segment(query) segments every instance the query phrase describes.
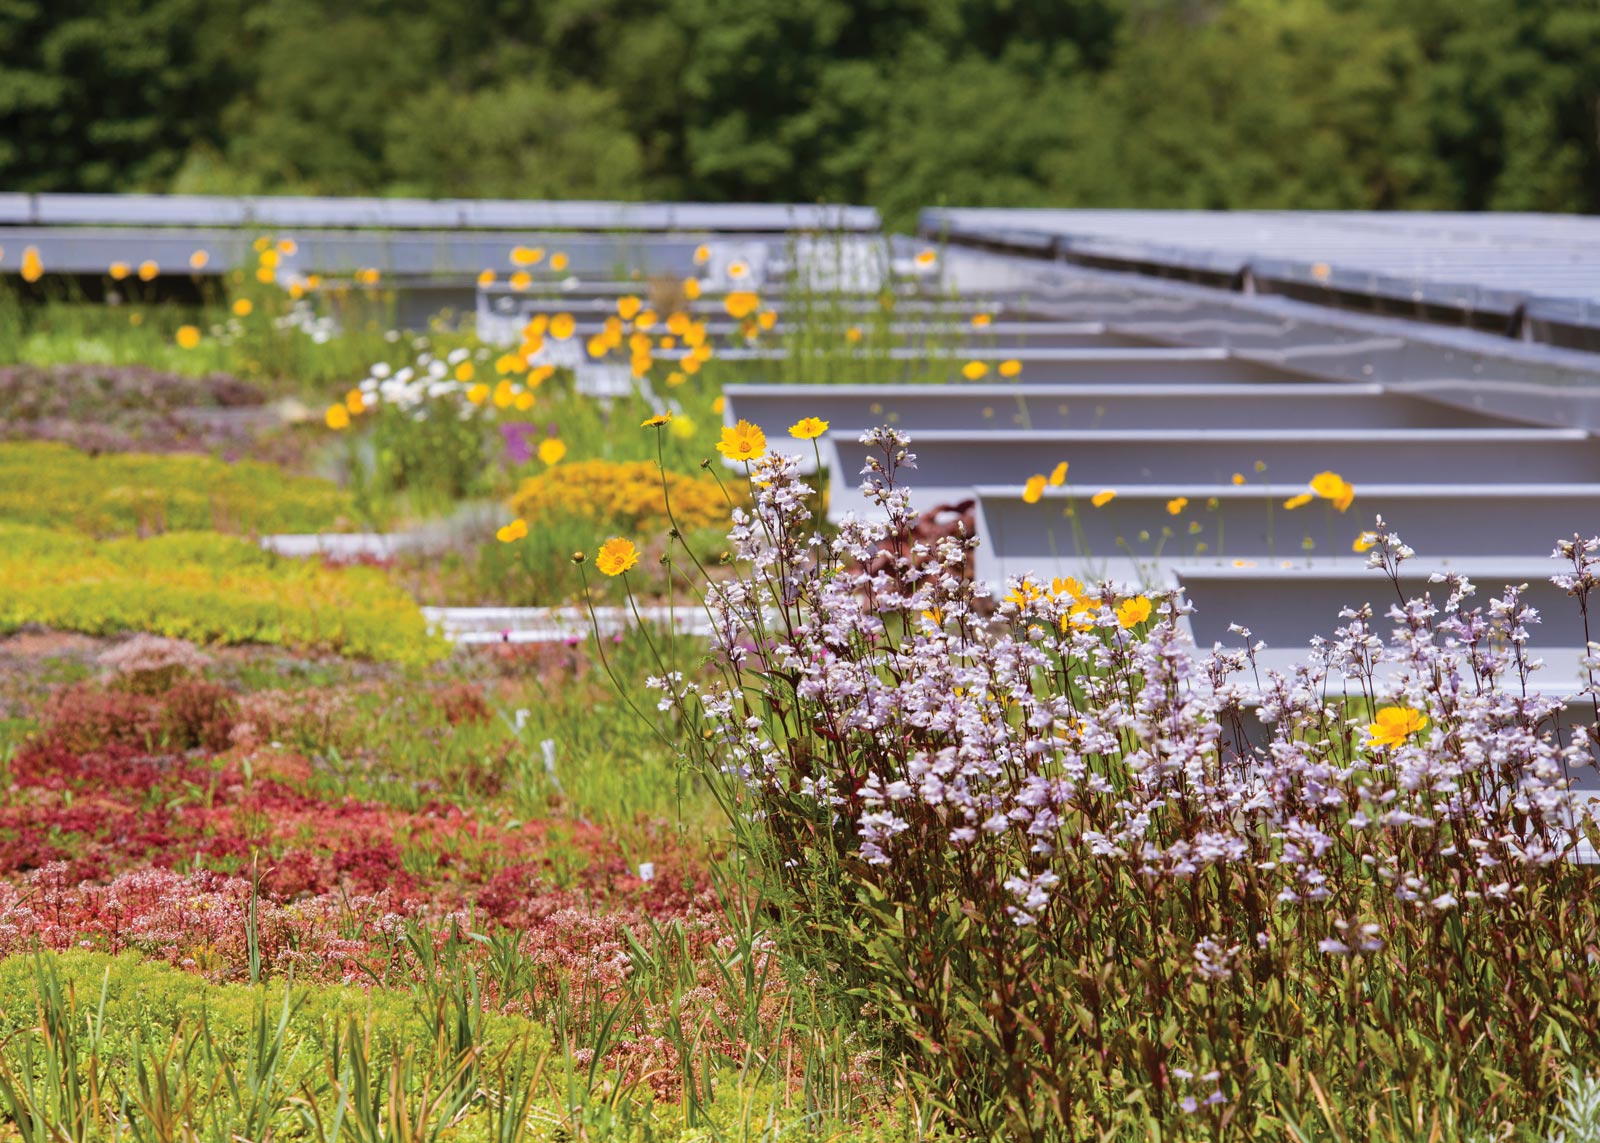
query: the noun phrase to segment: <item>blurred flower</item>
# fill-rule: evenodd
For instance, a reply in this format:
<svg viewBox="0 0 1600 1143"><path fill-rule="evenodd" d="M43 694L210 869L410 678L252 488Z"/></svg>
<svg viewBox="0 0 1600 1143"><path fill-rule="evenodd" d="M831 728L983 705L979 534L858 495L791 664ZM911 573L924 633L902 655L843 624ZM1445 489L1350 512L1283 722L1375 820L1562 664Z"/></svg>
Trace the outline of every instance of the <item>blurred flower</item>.
<svg viewBox="0 0 1600 1143"><path fill-rule="evenodd" d="M138 276L140 280L148 282L154 280L159 274L159 267L157 263L148 259L138 266Z"/></svg>
<svg viewBox="0 0 1600 1143"><path fill-rule="evenodd" d="M992 315L985 313L981 313L973 316L970 323L976 328L985 328L991 325L992 321Z"/></svg>
<svg viewBox="0 0 1600 1143"><path fill-rule="evenodd" d="M540 461L549 467L556 464L567 454L567 446L558 438L547 438L540 443L537 452Z"/></svg>
<svg viewBox="0 0 1600 1143"><path fill-rule="evenodd" d="M485 269L478 276L477 280L479 287L486 287L492 285L496 279L496 275L494 271L490 269Z"/></svg>
<svg viewBox="0 0 1600 1143"><path fill-rule="evenodd" d="M489 385L478 383L470 386L466 392L466 397L469 402L475 405L481 405L489 396L491 391Z"/></svg>
<svg viewBox="0 0 1600 1143"><path fill-rule="evenodd" d="M176 332L175 339L178 346L187 350L197 347L201 339L201 332L195 325L182 325Z"/></svg>
<svg viewBox="0 0 1600 1143"><path fill-rule="evenodd" d="M1283 506L1286 510L1294 510L1311 502L1314 498L1313 494L1309 493L1302 493L1285 500Z"/></svg>
<svg viewBox="0 0 1600 1143"><path fill-rule="evenodd" d="M364 396L360 390L353 388L346 393L345 404L349 414L358 415L367 410Z"/></svg>
<svg viewBox="0 0 1600 1143"><path fill-rule="evenodd" d="M119 281L128 277L131 272L131 268L127 263L118 261L111 264L109 268L109 274L112 279Z"/></svg>
<svg viewBox="0 0 1600 1143"><path fill-rule="evenodd" d="M351 422L348 411L342 403L329 406L325 414L325 421L328 427L336 431L348 428Z"/></svg>
<svg viewBox="0 0 1600 1143"><path fill-rule="evenodd" d="M725 296L724 307L727 313L736 320L741 320L751 313L756 311L760 304L758 295L750 291L734 291Z"/></svg>
<svg viewBox="0 0 1600 1143"><path fill-rule="evenodd" d="M621 318L626 321L634 318L642 310L642 302L640 298L631 295L619 298L617 302L617 311Z"/></svg>
<svg viewBox="0 0 1600 1143"><path fill-rule="evenodd" d="M549 324L549 330L550 336L559 341L564 341L570 338L574 333L576 326L573 316L568 313L560 313L552 317Z"/></svg>
<svg viewBox="0 0 1600 1143"><path fill-rule="evenodd" d="M763 331L769 331L773 329L777 321L778 317L777 312L770 310L766 310L761 312L758 316L758 323Z"/></svg>
<svg viewBox="0 0 1600 1143"><path fill-rule="evenodd" d="M725 404L725 396L719 395L712 403L711 408L712 414L721 415L724 410Z"/></svg>
<svg viewBox="0 0 1600 1143"><path fill-rule="evenodd" d="M235 300L232 306L232 312L239 317L248 317L253 311L253 302L247 298L240 298Z"/></svg>
<svg viewBox="0 0 1600 1143"><path fill-rule="evenodd" d="M1187 497L1180 496L1168 500L1166 504L1166 510L1169 515L1175 516L1180 515L1187 506L1189 502Z"/></svg>
<svg viewBox="0 0 1600 1143"><path fill-rule="evenodd" d="M1054 467L1049 475L1049 484L1054 487L1062 486L1065 482L1069 471L1069 463L1066 461L1061 461Z"/></svg>
<svg viewBox="0 0 1600 1143"><path fill-rule="evenodd" d="M603 574L614 577L627 571L637 564L639 557L639 551L631 541L620 537L614 537L601 545L596 558L596 566Z"/></svg>
<svg viewBox="0 0 1600 1143"><path fill-rule="evenodd" d="M1106 489L1097 493L1091 498L1091 502L1095 508L1100 508L1111 502L1118 495L1114 490Z"/></svg>
<svg viewBox="0 0 1600 1143"><path fill-rule="evenodd" d="M708 245L703 244L698 246L693 253L693 259L696 265L703 264L709 260L711 252Z"/></svg>
<svg viewBox="0 0 1600 1143"><path fill-rule="evenodd" d="M1022 364L1020 360L1014 359L1009 359L1000 363L998 367L998 371L1001 376L1009 379L1017 377L1022 372Z"/></svg>
<svg viewBox="0 0 1600 1143"><path fill-rule="evenodd" d="M499 425L508 460L514 465L518 466L528 463L533 457L534 453L529 438L536 431L537 426L523 422L507 422Z"/></svg>
<svg viewBox="0 0 1600 1143"><path fill-rule="evenodd" d="M517 291L526 291L531 287L533 280L531 274L526 271L520 270L511 274L508 280L511 287Z"/></svg>
<svg viewBox="0 0 1600 1143"><path fill-rule="evenodd" d="M523 538L528 534L528 528L525 520L519 517L496 531L496 538L502 543L510 543Z"/></svg>
<svg viewBox="0 0 1600 1143"><path fill-rule="evenodd" d="M863 339L863 331L858 326L852 326L846 330L846 337L847 341L853 344L858 343Z"/></svg>
<svg viewBox="0 0 1600 1143"><path fill-rule="evenodd" d="M568 255L562 252L557 252L550 257L550 265L551 269L558 272L563 271L567 268L569 262Z"/></svg>
<svg viewBox="0 0 1600 1143"><path fill-rule="evenodd" d="M699 281L694 278L689 278L684 280L683 285L683 290L685 297L692 301L697 299L701 296L702 288Z"/></svg>
<svg viewBox="0 0 1600 1143"><path fill-rule="evenodd" d="M986 363L974 360L965 364L961 371L963 376L970 381L977 381L984 377L989 371L989 367Z"/></svg>
<svg viewBox="0 0 1600 1143"><path fill-rule="evenodd" d="M937 260L937 252L930 248L918 252L915 257L915 261L918 266L925 268L933 266Z"/></svg>
<svg viewBox="0 0 1600 1143"><path fill-rule="evenodd" d="M1245 476L1239 472L1232 473L1231 481L1235 486L1242 485L1246 482Z"/></svg>
<svg viewBox="0 0 1600 1143"><path fill-rule="evenodd" d="M510 259L514 265L521 267L532 266L543 260L545 253L543 248L516 245L511 252Z"/></svg>
<svg viewBox="0 0 1600 1143"><path fill-rule="evenodd" d="M473 361L467 360L461 362L455 367L454 376L457 381L465 383L473 381L475 374L475 367Z"/></svg>
<svg viewBox="0 0 1600 1143"><path fill-rule="evenodd" d="M1025 484L1021 499L1026 503L1031 504L1038 503L1042 498L1047 483L1045 475L1037 474L1030 477Z"/></svg>

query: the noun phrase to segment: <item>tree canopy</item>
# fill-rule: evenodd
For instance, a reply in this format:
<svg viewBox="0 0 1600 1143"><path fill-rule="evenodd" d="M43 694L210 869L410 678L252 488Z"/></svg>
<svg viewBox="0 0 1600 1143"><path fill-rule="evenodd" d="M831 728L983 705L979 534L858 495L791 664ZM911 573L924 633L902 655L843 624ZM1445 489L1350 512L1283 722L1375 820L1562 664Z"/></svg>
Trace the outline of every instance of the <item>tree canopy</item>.
<svg viewBox="0 0 1600 1143"><path fill-rule="evenodd" d="M923 204L1598 210L1600 202L1600 0L0 0L0 187L12 190L171 191L871 202L903 226Z"/></svg>

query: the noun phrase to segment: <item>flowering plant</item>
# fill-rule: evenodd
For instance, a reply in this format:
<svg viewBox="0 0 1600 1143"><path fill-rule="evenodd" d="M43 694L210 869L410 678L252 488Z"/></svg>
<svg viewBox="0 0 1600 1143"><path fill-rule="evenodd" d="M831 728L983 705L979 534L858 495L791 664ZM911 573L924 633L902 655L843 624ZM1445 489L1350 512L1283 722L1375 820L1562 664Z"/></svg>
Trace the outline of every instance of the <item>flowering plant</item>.
<svg viewBox="0 0 1600 1143"><path fill-rule="evenodd" d="M887 427L870 432L866 491L879 512L822 535L793 459L770 453L750 462L754 511L735 512L731 554L741 574L705 587L721 681L701 684L666 666L651 682L682 726L681 747L725 792L729 809L790 894L790 938L885 1025L945 1109L980 1138L1081 1138L1133 1124L1146 1132L1279 1138L1315 1120L1339 1137L1367 1136L1370 1114L1408 1127L1427 1111L1447 1136L1526 1121L1559 1092L1558 1037L1582 1058L1600 1049L1600 1024L1583 1016L1596 999L1600 912L1576 853L1597 836L1592 814L1569 786L1591 761L1592 731L1530 683L1529 627L1539 620L1514 587L1481 608L1463 576L1436 577L1443 598L1404 599L1397 568L1412 553L1378 520L1368 560L1396 586L1387 639L1371 608L1343 612L1343 625L1287 675L1262 670L1246 629L1241 650L1197 651L1180 622L1188 603L1112 584L1011 582L1003 599L962 575L971 538L917 544L901 471L914 463L907 438ZM1587 604L1600 540L1558 548L1573 570L1557 581Z"/></svg>

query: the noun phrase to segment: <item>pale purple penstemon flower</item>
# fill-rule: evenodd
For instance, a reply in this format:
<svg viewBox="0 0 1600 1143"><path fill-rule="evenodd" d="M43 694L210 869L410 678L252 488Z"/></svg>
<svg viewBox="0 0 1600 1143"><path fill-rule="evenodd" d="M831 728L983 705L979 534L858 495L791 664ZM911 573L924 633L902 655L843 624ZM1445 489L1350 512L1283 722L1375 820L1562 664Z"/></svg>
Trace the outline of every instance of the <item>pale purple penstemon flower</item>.
<svg viewBox="0 0 1600 1143"><path fill-rule="evenodd" d="M1000 600L962 575L972 539L914 543L909 499L896 477L914 461L905 435L883 427L862 435L874 454L863 473L873 515L845 518L831 538L814 527L796 460L774 453L753 466L754 509L736 514L730 538L739 576L707 587L722 686L661 678L662 705L702 720L704 760L741 783L750 819L770 823L786 814L824 825L877 889L905 909L937 897L1026 963L1037 965L1041 949L1074 947L1086 900L1109 884L1195 886L1193 913L1214 928L1188 942L1187 977L1212 990L1280 973L1284 933L1323 959L1387 956L1389 927L1500 907L1577 849L1593 808L1570 789L1573 774L1591 764L1592 728L1556 725L1564 704L1529 684L1539 665L1525 653L1537 615L1514 586L1483 606L1469 606L1477 589L1461 575L1434 577L1439 591L1388 608L1345 610L1331 639L1316 641L1293 672L1261 672L1249 631L1238 628L1244 649L1195 648L1179 620L1189 605L1176 593L1156 598L1147 623L1119 623L1118 604L1140 593L1126 584L1059 587L1013 580ZM1555 552L1572 567L1555 581L1583 601L1599 581L1600 541L1573 538ZM1368 562L1398 587L1400 565L1415 554L1378 520ZM1401 741L1381 741L1365 728L1378 706L1400 707L1420 721ZM1211 1092L1182 1097L1186 1112L1227 1102L1232 1080L1205 1071ZM786 852L786 868L800 881L830 854L823 845ZM1222 884L1240 895L1229 912L1199 888Z"/></svg>

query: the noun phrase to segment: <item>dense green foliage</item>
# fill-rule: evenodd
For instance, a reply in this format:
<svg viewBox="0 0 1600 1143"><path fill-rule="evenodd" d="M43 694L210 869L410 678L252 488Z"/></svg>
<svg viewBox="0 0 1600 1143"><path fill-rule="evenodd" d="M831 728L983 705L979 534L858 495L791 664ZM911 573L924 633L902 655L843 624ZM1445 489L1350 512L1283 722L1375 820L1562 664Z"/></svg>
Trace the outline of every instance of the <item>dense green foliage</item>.
<svg viewBox="0 0 1600 1143"><path fill-rule="evenodd" d="M873 201L900 224L926 203L1600 210L1596 96L1600 91L1600 4L1586 0L891 0L858 6L835 0L555 0L345 0L333 5L291 0L12 0L0 7L0 183L17 190L152 190Z"/></svg>

